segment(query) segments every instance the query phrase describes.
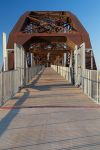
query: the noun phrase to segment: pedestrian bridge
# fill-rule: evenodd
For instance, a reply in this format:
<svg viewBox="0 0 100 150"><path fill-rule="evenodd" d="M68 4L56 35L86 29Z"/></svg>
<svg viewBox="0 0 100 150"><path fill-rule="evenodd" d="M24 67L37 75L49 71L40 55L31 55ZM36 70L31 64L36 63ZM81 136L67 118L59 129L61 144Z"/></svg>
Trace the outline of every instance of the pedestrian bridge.
<svg viewBox="0 0 100 150"><path fill-rule="evenodd" d="M63 11L57 12L46 12L28 12L21 16L21 17L11 32L8 39L8 43L6 43L6 34L3 32L3 65L2 72L0 72L0 150L71 150L75 149L82 150L100 150L100 71L97 70L96 64L89 36L87 32L78 19L72 13Z"/></svg>
<svg viewBox="0 0 100 150"><path fill-rule="evenodd" d="M17 150L28 150L32 149L37 150L47 150L51 149L54 150L71 149L69 150L76 149L81 149L79 150L87 149L85 150L92 149L99 150L100 148L100 106L95 103L86 95L83 92L80 88L74 86L65 79L59 74L51 68L45 68L43 67L37 75L33 77L31 81L23 88L11 99L4 104L0 109L0 150L12 150L10 149ZM56 66L52 66L53 68Z"/></svg>

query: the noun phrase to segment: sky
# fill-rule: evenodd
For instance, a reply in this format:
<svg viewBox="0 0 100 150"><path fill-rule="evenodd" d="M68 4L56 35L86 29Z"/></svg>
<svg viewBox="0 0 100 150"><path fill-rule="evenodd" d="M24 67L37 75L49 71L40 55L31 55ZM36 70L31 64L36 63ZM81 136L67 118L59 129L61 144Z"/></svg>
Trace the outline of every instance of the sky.
<svg viewBox="0 0 100 150"><path fill-rule="evenodd" d="M49 10L70 11L76 15L88 32L90 36L91 41L94 54L98 68L100 69L100 0L0 0L0 66L2 63L2 33L5 32L6 32L8 38L10 32L19 18L24 12L28 11L45 10L43 11Z"/></svg>

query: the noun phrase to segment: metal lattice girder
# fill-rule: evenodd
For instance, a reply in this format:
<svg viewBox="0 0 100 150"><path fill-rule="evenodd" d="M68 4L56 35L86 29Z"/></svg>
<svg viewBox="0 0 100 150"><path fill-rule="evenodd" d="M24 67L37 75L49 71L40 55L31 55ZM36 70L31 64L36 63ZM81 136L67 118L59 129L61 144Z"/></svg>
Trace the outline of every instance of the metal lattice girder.
<svg viewBox="0 0 100 150"><path fill-rule="evenodd" d="M76 16L69 12L26 12L19 20L15 26L10 34L8 42L8 46L9 48L13 47L13 43L15 42L19 44L24 45L29 39L33 37L37 37L44 36L44 37L51 36L51 37L55 35L56 36L62 36L67 37L69 43L71 44L73 43L79 45L84 42L86 43L86 48L91 48L91 45L88 33L87 32L79 21ZM66 29L66 33L65 31Z"/></svg>
<svg viewBox="0 0 100 150"><path fill-rule="evenodd" d="M41 56L46 55L47 55L49 51L50 55L50 57L51 57L53 58L51 63L55 61L55 57L53 57L51 56L55 55L58 56L59 54L62 58L62 56L65 52L74 50L76 44L78 47L83 43L85 43L86 49L90 49L92 48L88 32L85 29L75 15L70 12L60 11L30 11L32 12L27 12L23 15L20 18L11 32L9 36L8 41L7 48L12 49L14 44L15 43L16 43L23 46L26 52L33 53L37 55L41 58ZM88 55L86 59L87 67L90 68L90 58L91 56L89 54L89 58L88 60ZM94 68L96 69L95 59L93 59L94 61ZM47 59L47 56L44 58ZM66 61L67 62L70 60Z"/></svg>

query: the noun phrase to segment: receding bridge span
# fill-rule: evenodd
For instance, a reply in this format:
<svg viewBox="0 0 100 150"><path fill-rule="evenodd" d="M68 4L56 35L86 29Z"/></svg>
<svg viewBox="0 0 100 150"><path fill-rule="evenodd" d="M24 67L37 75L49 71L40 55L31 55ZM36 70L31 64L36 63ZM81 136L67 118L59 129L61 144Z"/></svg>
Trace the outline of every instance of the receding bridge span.
<svg viewBox="0 0 100 150"><path fill-rule="evenodd" d="M19 19L9 35L8 41L6 44L6 34L3 32L3 69L0 75L0 150L76 150L100 150L100 78L100 73L97 69L91 42L88 33L75 15L70 12L60 11L30 11L32 12L27 12L23 15Z"/></svg>

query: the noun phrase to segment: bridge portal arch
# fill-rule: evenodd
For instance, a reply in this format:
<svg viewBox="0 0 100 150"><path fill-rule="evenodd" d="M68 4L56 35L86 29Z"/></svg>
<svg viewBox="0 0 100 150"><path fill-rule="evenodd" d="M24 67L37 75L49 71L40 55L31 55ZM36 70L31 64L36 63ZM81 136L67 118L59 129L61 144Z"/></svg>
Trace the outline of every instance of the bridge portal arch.
<svg viewBox="0 0 100 150"><path fill-rule="evenodd" d="M86 43L85 44L86 49L92 49L92 48L88 32L86 30L76 16L70 12L62 11L31 11L23 14L17 22L10 34L8 40L7 48L9 49L13 49L14 45L14 43L16 43L23 46L28 59L28 60L32 57L29 57L31 53L34 61L34 64L38 64L45 65L47 66L52 64L70 66L74 66L74 55L75 45L77 45L78 49L82 43ZM91 54L89 51L85 51L85 65L87 69L91 69ZM92 69L96 69L96 65L95 60L93 55L93 64ZM9 58L8 62L9 64L11 54L9 52ZM12 69L10 65L8 69Z"/></svg>

